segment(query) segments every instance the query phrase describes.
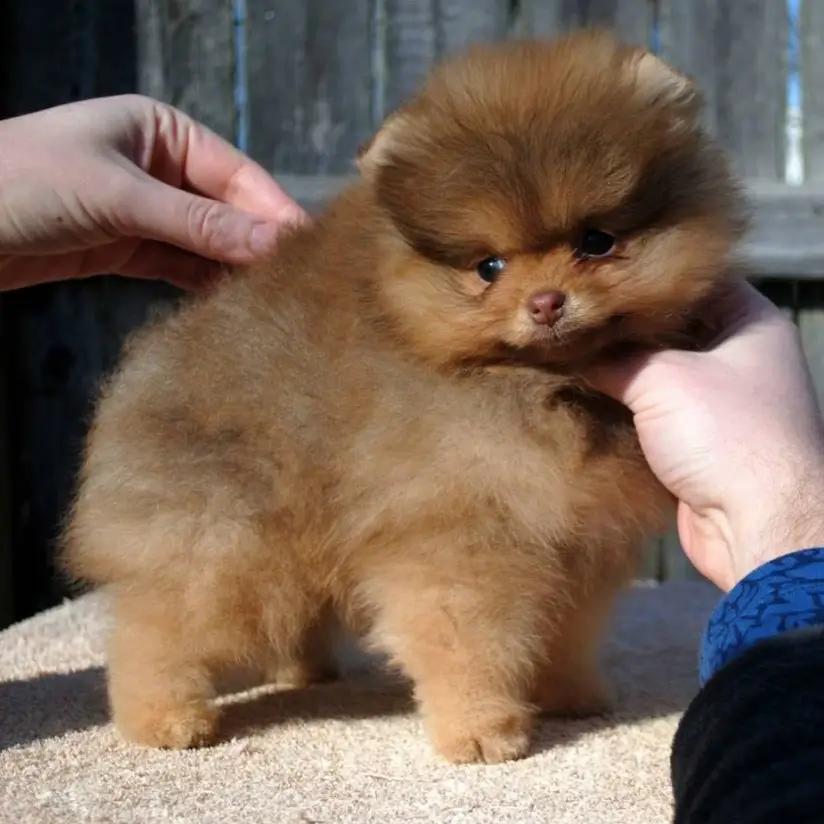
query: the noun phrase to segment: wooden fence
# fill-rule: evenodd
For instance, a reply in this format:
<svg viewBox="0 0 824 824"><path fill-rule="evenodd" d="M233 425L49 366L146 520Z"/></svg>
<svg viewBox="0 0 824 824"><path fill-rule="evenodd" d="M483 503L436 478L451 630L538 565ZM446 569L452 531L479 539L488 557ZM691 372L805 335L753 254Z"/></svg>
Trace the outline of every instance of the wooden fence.
<svg viewBox="0 0 824 824"><path fill-rule="evenodd" d="M546 35L585 25L610 25L634 43L647 44L694 77L707 97L707 122L734 155L751 188L757 220L745 250L759 271L763 289L799 322L819 390L824 397L824 142L824 1L800 0L800 72L803 107L803 185L787 184L787 79L792 69L790 14L784 0L366 0L19 0L5 4L0 21L0 115L9 116L74 99L139 90L181 107L239 145L267 167L308 207L314 208L353 171L355 149L439 58L470 43L527 34ZM49 566L51 546L69 492L92 393L100 377L117 356L124 335L143 320L153 305L173 298L173 291L160 285L103 279L46 286L3 296L0 329L5 357L3 388L10 401L7 407L7 490L0 483L0 505L10 510L0 548L0 624L50 605L63 593ZM645 573L662 579L691 575L672 534L652 547Z"/></svg>

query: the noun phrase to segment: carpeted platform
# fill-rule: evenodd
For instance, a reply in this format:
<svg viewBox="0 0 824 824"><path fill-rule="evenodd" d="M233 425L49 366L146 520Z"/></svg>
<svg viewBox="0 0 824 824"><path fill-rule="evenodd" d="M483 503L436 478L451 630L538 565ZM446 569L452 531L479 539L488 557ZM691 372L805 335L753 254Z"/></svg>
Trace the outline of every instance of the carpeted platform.
<svg viewBox="0 0 824 824"><path fill-rule="evenodd" d="M226 742L204 751L164 752L143 750L122 743L108 724L101 653L106 601L92 595L50 611L0 633L0 822L14 824L165 822L201 824L390 824L394 822L446 822L480 824L667 824L670 818L669 748L678 717L697 687L697 646L703 625L719 595L712 587L694 582L633 589L621 602L604 656L619 693L619 712L609 721L543 722L532 757L517 763L494 767L452 767L436 760L402 691L365 670L362 658L351 658L349 680L300 692L249 693L233 698L227 711Z"/></svg>

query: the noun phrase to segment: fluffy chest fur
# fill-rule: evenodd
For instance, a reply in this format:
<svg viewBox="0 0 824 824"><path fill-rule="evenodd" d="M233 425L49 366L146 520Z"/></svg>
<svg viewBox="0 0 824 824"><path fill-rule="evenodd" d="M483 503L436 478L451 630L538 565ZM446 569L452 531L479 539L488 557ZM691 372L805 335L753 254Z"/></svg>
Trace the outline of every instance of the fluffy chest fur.
<svg viewBox="0 0 824 824"><path fill-rule="evenodd" d="M480 372L459 378L382 387L375 395L375 409L341 451L343 497L353 496L352 529L360 543L367 535L430 524L435 528L462 528L476 533L478 544L517 553L517 546L544 547L575 545L582 552L600 552L612 537L622 543L637 530L655 528L661 513L650 499L661 495L645 464L627 416L609 401L588 396L535 369L499 374Z"/></svg>

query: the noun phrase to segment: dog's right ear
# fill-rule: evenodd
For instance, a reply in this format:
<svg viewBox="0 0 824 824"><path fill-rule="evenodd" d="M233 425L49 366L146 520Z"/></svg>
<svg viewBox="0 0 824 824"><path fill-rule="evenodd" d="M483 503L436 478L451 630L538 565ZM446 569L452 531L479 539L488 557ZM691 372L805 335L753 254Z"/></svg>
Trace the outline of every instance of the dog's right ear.
<svg viewBox="0 0 824 824"><path fill-rule="evenodd" d="M390 161L394 149L398 148L409 131L410 119L408 115L399 111L389 115L380 128L371 138L360 145L358 149L356 164L361 174L367 176L373 174Z"/></svg>
<svg viewBox="0 0 824 824"><path fill-rule="evenodd" d="M639 92L650 102L659 101L672 105L677 105L686 113L695 114L702 104L701 96L692 79L661 58L646 49L639 47L631 50L628 65L631 78Z"/></svg>

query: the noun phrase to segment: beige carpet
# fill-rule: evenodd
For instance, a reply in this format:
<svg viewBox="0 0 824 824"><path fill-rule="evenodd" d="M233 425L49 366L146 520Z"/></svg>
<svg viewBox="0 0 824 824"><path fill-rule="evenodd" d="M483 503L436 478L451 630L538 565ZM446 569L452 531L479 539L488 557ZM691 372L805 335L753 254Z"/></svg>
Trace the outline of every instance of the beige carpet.
<svg viewBox="0 0 824 824"><path fill-rule="evenodd" d="M702 628L718 594L705 584L676 583L632 590L621 603L604 656L618 690L619 712L610 722L543 722L533 755L522 762L496 767L452 767L439 762L430 751L415 716L408 713L408 699L392 685L364 672L362 660L351 664L348 681L305 691L245 695L227 708L227 741L209 750L182 752L146 751L122 743L108 724L101 659L101 632L105 622L105 602L97 595L64 605L0 633L0 822L14 824L34 822L194 822L206 824L269 824L431 822L515 824L667 824L670 816L669 748L679 714L696 689L697 646Z"/></svg>

